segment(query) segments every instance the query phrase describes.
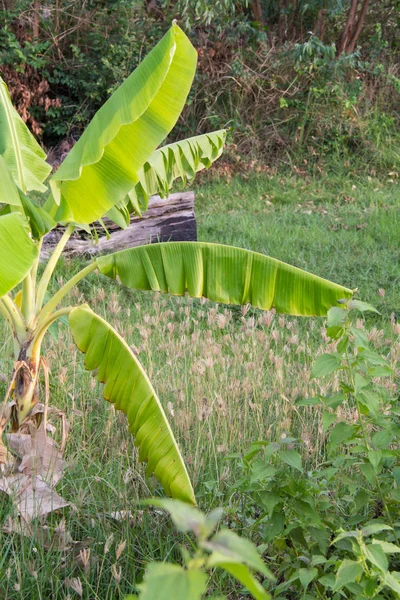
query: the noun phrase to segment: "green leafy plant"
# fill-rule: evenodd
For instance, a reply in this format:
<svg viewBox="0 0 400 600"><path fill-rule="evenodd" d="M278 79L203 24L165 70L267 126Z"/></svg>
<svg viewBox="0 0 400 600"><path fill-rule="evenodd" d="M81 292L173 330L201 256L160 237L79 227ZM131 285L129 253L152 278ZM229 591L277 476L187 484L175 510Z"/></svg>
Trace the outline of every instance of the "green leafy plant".
<svg viewBox="0 0 400 600"><path fill-rule="evenodd" d="M235 484L239 500L235 522L248 531L261 550L274 558L275 565L271 567L279 582L272 592L274 597L313 598L398 598L400 570L398 558L400 552L399 467L399 408L394 381L395 372L388 360L374 349L364 328L351 322L351 311L376 312L369 304L352 299L347 306L330 309L326 329L332 350L316 358L311 374L312 379L321 381L322 394L297 400L297 410L320 410L320 427L318 435L323 439L316 459L306 455L303 441L287 434L276 442L254 442L245 454L227 457L236 462L241 472Z"/></svg>
<svg viewBox="0 0 400 600"><path fill-rule="evenodd" d="M274 581L274 576L261 558L255 546L245 538L240 537L231 530L224 528L214 532L222 515L222 509L215 509L208 515L177 500L163 499L153 499L145 503L161 507L169 513L174 524L178 531L186 534L189 532L195 534L196 546L191 554L183 545L181 550L184 566L170 563L149 563L143 583L139 585L141 600L199 600L207 590L207 573L215 569L221 569L232 576L250 592L251 596L257 600L267 600L271 597L253 574L253 570L268 580ZM129 596L131 600L138 596ZM223 596L217 596L222 600Z"/></svg>
<svg viewBox="0 0 400 600"><path fill-rule="evenodd" d="M59 307L60 303L74 286L95 269L133 289L159 291L176 295L204 296L216 302L243 304L299 315L323 315L341 299L351 297L352 291L268 257L241 249L206 243L164 243L129 249L96 259L71 278L50 298L46 298L48 286L65 245L76 226L87 226L106 215L123 227L132 211L140 214L146 210L149 195L156 192L167 194L175 179L192 179L197 171L210 165L222 153L225 131L218 131L157 149L177 121L189 91L196 67L196 52L184 33L175 24L152 51L98 112L78 142L50 180L51 193L42 206L26 195L29 190L47 192L44 182L50 171L43 152L12 106L4 81L0 86L0 171L0 199L3 205L0 217L0 310L13 334L15 364L5 401L2 428L11 419L13 431L19 431L38 414L33 411L39 400L40 371L47 369L40 353L43 339L50 326L58 319L67 317L75 343L86 356L85 365L105 384L104 397L127 415L129 426L140 449L140 459L148 462L147 472L156 474L168 494L191 503L196 502L190 479L159 399L136 356L117 332L86 305ZM58 222L66 225L65 232L38 278L39 255L43 238ZM5 405L10 393L13 401Z"/></svg>

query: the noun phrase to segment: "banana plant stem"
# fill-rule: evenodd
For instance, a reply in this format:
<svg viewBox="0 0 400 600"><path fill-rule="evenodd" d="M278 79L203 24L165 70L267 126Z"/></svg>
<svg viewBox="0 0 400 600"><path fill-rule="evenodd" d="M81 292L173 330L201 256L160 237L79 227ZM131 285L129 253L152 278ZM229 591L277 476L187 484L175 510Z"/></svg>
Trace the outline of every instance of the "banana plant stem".
<svg viewBox="0 0 400 600"><path fill-rule="evenodd" d="M23 316L14 302L10 296L6 295L0 299L0 303L4 308L1 313L7 318L5 312L5 310L8 315L8 320L12 325L12 327L17 337L23 339L26 334L27 330L26 324Z"/></svg>
<svg viewBox="0 0 400 600"><path fill-rule="evenodd" d="M8 310L6 306L3 301L3 298L0 298L0 313L5 319L14 333L14 323Z"/></svg>
<svg viewBox="0 0 400 600"><path fill-rule="evenodd" d="M36 311L39 311L42 307L45 295L51 278L61 255L68 241L74 230L74 226L69 224L55 248L47 264L37 288L36 299Z"/></svg>
<svg viewBox="0 0 400 600"><path fill-rule="evenodd" d="M58 291L47 303L43 308L39 315L38 320L38 326L41 327L46 320L49 315L55 310L57 306L69 291L80 281L97 268L97 264L94 262L88 265L74 276L65 284L61 287Z"/></svg>
<svg viewBox="0 0 400 600"><path fill-rule="evenodd" d="M35 294L34 285L32 279L32 275L30 271L23 281L22 286L22 306L21 304L22 311L25 321L29 324L34 314L35 298Z"/></svg>
<svg viewBox="0 0 400 600"><path fill-rule="evenodd" d="M64 307L52 313L48 318L43 320L36 331L35 336L32 343L34 348L33 352L35 353L35 348L39 343L39 348L44 336L48 329L52 324L54 322L59 318L65 315L69 315L69 313L74 309L73 305L68 307Z"/></svg>
<svg viewBox="0 0 400 600"><path fill-rule="evenodd" d="M40 255L42 247L43 242L43 238L42 238L38 241L37 245L38 251L38 257L35 262L32 268L31 273L33 285L36 287L37 273L40 260Z"/></svg>

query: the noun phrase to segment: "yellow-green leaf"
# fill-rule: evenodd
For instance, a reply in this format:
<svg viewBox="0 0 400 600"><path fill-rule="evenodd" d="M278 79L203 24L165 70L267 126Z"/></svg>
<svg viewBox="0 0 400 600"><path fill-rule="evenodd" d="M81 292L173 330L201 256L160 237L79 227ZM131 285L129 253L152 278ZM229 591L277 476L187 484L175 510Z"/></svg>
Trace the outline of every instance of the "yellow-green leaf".
<svg viewBox="0 0 400 600"><path fill-rule="evenodd" d="M238 248L202 242L170 242L132 248L95 259L102 273L113 278L119 277L122 283L128 287L141 290L151 290L183 296L187 291L190 296L199 298L203 296L217 302L242 305L248 303L256 307L267 310L275 307L278 312L304 316L323 315L341 299L351 297L351 290L264 255Z"/></svg>
<svg viewBox="0 0 400 600"><path fill-rule="evenodd" d="M175 24L137 68L101 108L51 180L51 185L55 201L60 207L55 213L55 219L89 223L98 219L114 206L123 201L139 180L139 171L174 126L182 110L194 76L196 65L196 52L185 34Z"/></svg>
<svg viewBox="0 0 400 600"><path fill-rule="evenodd" d="M175 180L180 178L184 186L187 181L193 180L197 172L210 167L212 163L220 157L222 153L226 136L226 130L221 130L197 136L162 147L155 151L145 163L139 174L139 181L129 194L130 204L129 211L135 210L139 214L147 209L149 197L154 194L158 194L162 197L168 196Z"/></svg>
<svg viewBox="0 0 400 600"><path fill-rule="evenodd" d="M13 106L5 83L0 76L0 152L10 173L18 187L24 192L31 190L45 191L46 187L43 182L51 171L50 165L45 162L46 155L29 130Z"/></svg>
<svg viewBox="0 0 400 600"><path fill-rule="evenodd" d="M84 305L75 309L70 313L69 322L75 343L82 352L86 354L85 365L88 370L97 370L97 379L105 384L104 398L127 415L131 433L135 435L135 443L140 449L139 459L148 462L147 475L154 474L162 484L167 494L175 498L194 504L195 502L194 494L184 462L161 404L154 389L140 363L127 344L115 330L108 323L97 316L88 306Z"/></svg>
<svg viewBox="0 0 400 600"><path fill-rule="evenodd" d="M26 221L20 213L12 213L0 217L0 297L5 295L21 282L30 270L34 262L38 255L38 250L35 244L29 236L29 228Z"/></svg>

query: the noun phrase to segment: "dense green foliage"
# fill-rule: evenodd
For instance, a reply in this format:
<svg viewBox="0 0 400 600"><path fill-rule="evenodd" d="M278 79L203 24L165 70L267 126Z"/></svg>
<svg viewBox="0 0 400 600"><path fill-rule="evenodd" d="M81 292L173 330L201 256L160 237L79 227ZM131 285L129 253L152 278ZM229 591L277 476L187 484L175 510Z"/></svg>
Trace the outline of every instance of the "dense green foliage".
<svg viewBox="0 0 400 600"><path fill-rule="evenodd" d="M376 169L397 166L399 157L398 129L400 81L398 75L399 41L398 37L399 5L391 0L369 3L356 42L341 51L351 4L350 0L311 1L293 0L220 0L216 2L202 2L156 0L142 1L111 0L69 3L65 0L48 0L39 4L36 13L30 0L4 2L0 17L0 71L11 89L14 102L35 132L42 133L45 146L51 146L68 137L54 158L54 162L73 144L97 109L139 62L153 44L168 28L173 18L177 18L191 38L199 53L199 67L190 97L175 135L196 134L227 126L233 128L231 154L234 163L243 156L262 157L270 163L296 156L297 160L323 168L325 155L336 154L346 160L359 155ZM358 0L358 18L364 1Z"/></svg>

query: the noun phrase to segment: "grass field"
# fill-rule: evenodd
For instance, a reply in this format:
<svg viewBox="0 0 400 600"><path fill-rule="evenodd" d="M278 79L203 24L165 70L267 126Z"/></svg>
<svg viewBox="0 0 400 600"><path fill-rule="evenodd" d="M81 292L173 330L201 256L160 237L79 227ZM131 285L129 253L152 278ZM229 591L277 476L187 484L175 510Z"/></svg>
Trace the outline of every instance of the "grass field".
<svg viewBox="0 0 400 600"><path fill-rule="evenodd" d="M309 380L312 361L329 347L321 319L298 319L241 307L216 306L210 302L127 291L94 274L73 293L74 301L86 301L100 314L108 313L110 320L135 348L161 398L189 467L200 507L207 509L223 505L234 516L236 500L232 486L239 475L225 455L245 449L255 439L277 439L289 433L303 440L303 455L310 468L319 468L321 433L320 412L313 408L298 408L294 401L320 391L320 384ZM66 411L70 427L66 456L70 466L57 489L73 506L65 511L63 521L55 513L47 520L52 544L43 546L38 539L7 533L0 534L0 599L82 598L103 600L123 597L134 590L147 561L177 558L182 537L175 534L163 514L135 506L137 499L160 493L156 482L144 480L144 468L138 465L134 446L123 417L103 401L101 387L86 371L67 331L60 325L57 338L48 339L47 353L53 376L51 383L52 404ZM370 341L394 362L400 354L400 347L391 325L400 318L400 211L398 178L394 173L382 179L360 178L350 172L314 178L303 175L233 177L230 181L204 178L195 188L199 239L236 245L264 253L358 290L358 297L375 305L381 313L367 318ZM11 339L2 334L0 373L6 375L11 366ZM56 276L65 280L80 268L76 262L63 264ZM0 519L6 524L10 506L3 500L0 506ZM227 585L225 579L215 579L216 590ZM232 592L231 599L243 597Z"/></svg>

